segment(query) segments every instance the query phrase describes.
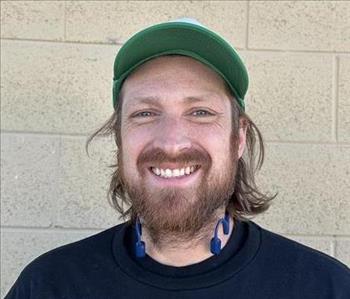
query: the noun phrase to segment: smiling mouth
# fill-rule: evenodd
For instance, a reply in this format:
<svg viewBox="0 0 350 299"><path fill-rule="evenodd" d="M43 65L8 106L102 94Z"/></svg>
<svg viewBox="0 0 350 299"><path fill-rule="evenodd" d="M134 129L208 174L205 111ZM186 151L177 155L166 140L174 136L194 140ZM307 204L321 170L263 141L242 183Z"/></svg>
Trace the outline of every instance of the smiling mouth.
<svg viewBox="0 0 350 299"><path fill-rule="evenodd" d="M152 173L157 176L165 179L178 178L176 179L187 177L196 172L200 167L200 165L191 165L193 166L188 166L183 168L169 169L170 168L164 169L155 167L151 167L149 168Z"/></svg>

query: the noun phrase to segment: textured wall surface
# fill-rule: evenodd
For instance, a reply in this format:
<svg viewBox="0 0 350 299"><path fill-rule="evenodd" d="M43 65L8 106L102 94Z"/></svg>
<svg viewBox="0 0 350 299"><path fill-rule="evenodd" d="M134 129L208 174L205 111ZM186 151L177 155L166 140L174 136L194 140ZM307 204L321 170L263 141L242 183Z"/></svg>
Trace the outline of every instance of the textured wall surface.
<svg viewBox="0 0 350 299"><path fill-rule="evenodd" d="M1 1L1 283L1 297L7 291L25 265L38 255L50 249L82 238L119 223L118 217L108 205L106 194L115 149L112 141L99 139L92 144L90 158L85 154L84 147L87 136L103 123L112 113L111 94L112 68L115 55L122 44L130 35L148 25L181 17L193 17L218 32L236 47L247 64L251 81L247 99L247 111L261 129L266 141L266 161L258 180L265 190L280 193L269 211L254 220L262 226L324 252L350 265L350 8L350 2L338 1L92 1Z"/></svg>

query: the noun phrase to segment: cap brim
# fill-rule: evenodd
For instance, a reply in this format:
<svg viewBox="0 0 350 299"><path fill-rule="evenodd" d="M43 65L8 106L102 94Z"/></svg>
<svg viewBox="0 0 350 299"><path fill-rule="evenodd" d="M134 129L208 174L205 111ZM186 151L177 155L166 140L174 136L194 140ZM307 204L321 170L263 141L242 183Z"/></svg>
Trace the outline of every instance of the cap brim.
<svg viewBox="0 0 350 299"><path fill-rule="evenodd" d="M244 109L244 97L248 87L248 76L247 71L241 59L235 50L220 36L204 27L189 23L181 22L168 22L150 27L136 34L127 41L119 51L115 60L114 67L113 104L115 107L122 84L125 79L132 71L145 62L153 58L165 55L176 54L188 56L198 60L207 65L220 74L230 87L241 107Z"/></svg>

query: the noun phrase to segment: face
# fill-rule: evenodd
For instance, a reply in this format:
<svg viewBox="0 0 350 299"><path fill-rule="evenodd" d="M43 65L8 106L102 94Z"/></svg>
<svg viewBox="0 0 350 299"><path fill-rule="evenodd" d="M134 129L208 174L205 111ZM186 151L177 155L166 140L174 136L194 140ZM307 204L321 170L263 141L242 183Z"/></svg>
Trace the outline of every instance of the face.
<svg viewBox="0 0 350 299"><path fill-rule="evenodd" d="M198 61L182 56L167 56L154 59L144 64L128 77L122 88L121 152L119 164L122 178L133 206L133 211L141 217L155 242L164 233L185 234L190 238L209 221L214 219L216 211L223 207L233 192L237 161L242 154L244 146L244 134L232 134L232 126L230 97L220 76Z"/></svg>

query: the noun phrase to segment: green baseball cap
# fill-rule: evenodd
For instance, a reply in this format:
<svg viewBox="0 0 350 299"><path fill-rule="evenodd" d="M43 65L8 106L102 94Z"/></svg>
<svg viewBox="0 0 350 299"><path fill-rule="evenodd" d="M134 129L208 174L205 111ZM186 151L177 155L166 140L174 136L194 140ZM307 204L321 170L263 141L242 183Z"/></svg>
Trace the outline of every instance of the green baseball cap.
<svg viewBox="0 0 350 299"><path fill-rule="evenodd" d="M117 103L121 88L124 81L132 71L142 64L149 60L160 56L177 54L187 56L197 60L208 66L220 75L227 83L241 108L245 109L244 98L248 88L248 84L249 80L247 71L241 59L234 48L220 36L193 19L184 18L151 26L133 35L120 49L115 59L114 66L113 91L113 107L115 108Z"/></svg>

